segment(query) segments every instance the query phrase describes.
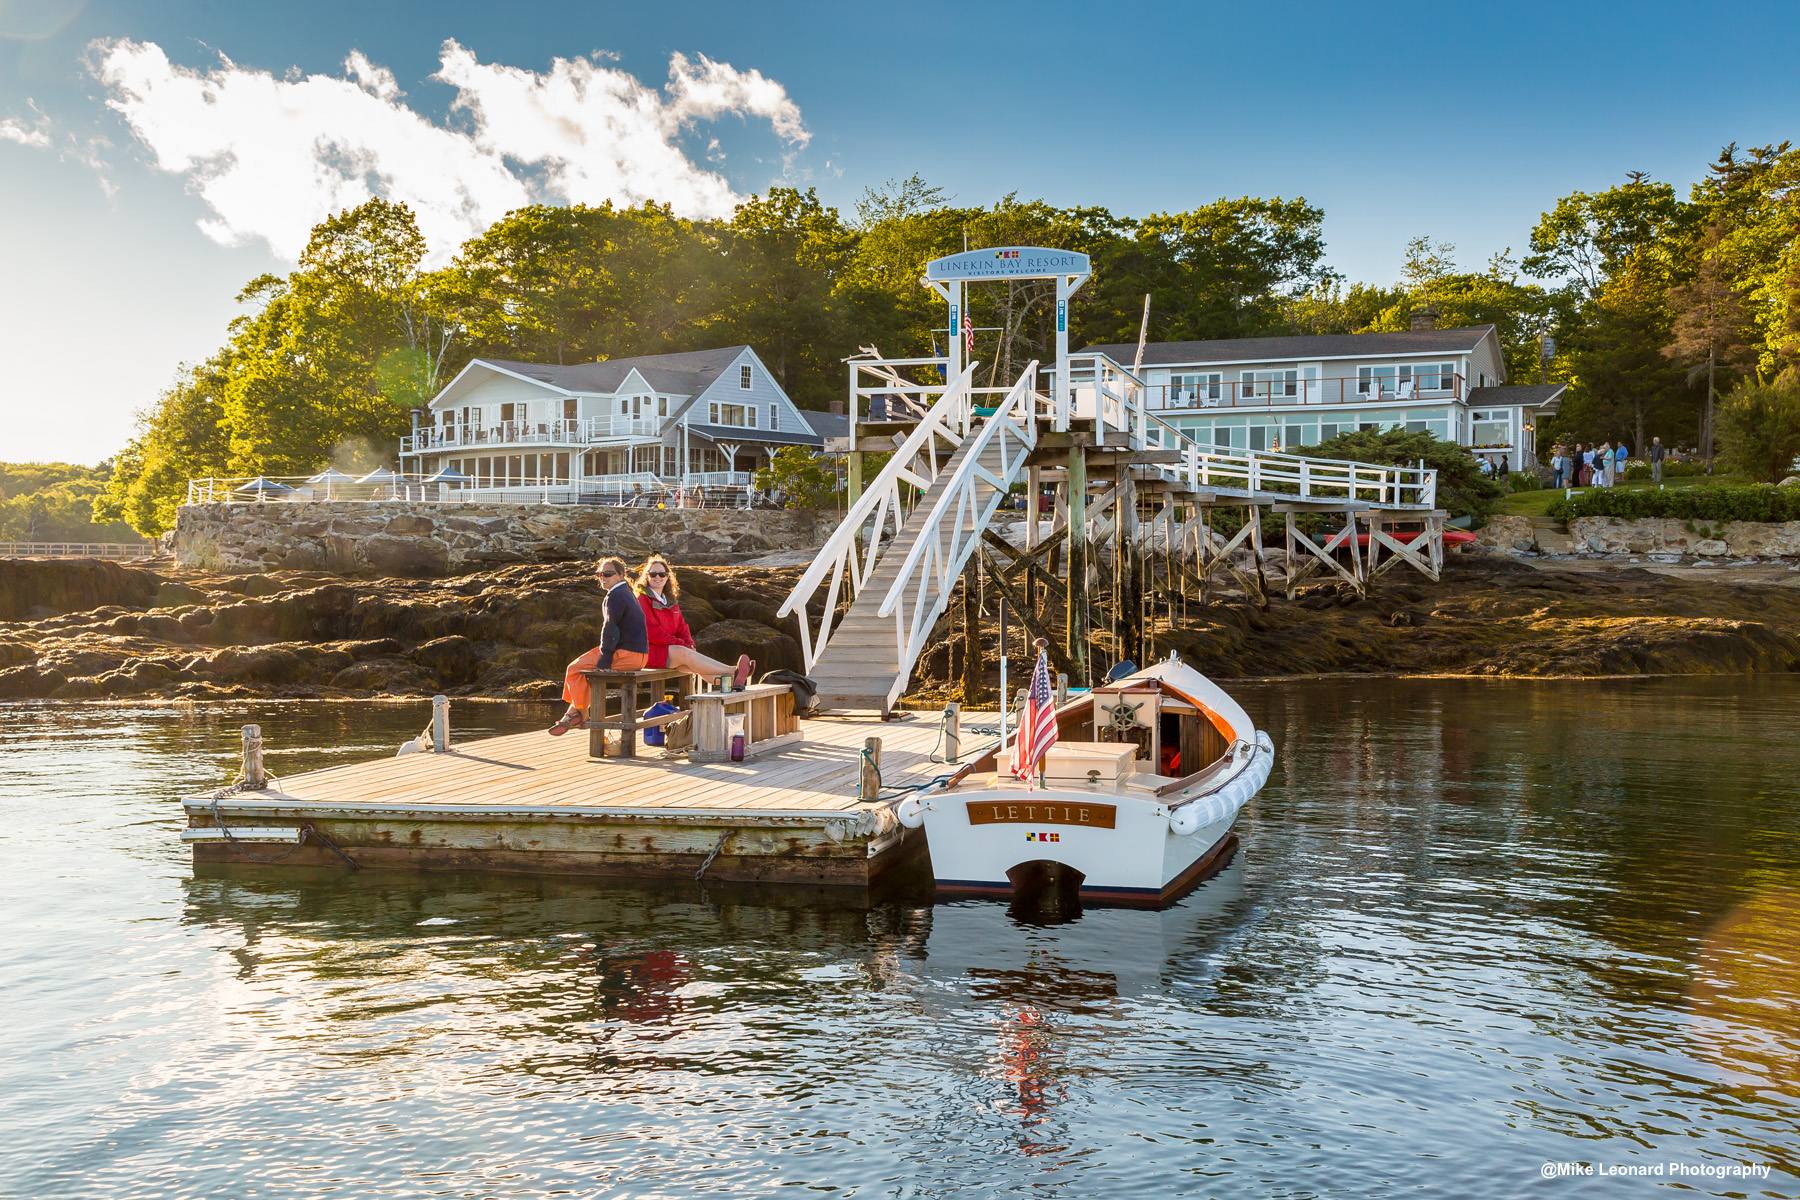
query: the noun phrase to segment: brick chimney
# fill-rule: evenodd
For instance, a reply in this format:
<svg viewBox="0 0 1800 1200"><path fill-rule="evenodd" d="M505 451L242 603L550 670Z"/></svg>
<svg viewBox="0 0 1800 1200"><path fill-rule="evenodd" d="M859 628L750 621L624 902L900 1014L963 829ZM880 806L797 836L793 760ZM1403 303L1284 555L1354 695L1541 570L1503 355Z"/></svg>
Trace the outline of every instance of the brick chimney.
<svg viewBox="0 0 1800 1200"><path fill-rule="evenodd" d="M1414 331L1429 331L1437 329L1438 313L1434 308L1427 308L1416 310L1410 316L1410 328Z"/></svg>
<svg viewBox="0 0 1800 1200"><path fill-rule="evenodd" d="M832 415L840 416L845 415L845 403L842 399L831 400L829 410Z"/></svg>

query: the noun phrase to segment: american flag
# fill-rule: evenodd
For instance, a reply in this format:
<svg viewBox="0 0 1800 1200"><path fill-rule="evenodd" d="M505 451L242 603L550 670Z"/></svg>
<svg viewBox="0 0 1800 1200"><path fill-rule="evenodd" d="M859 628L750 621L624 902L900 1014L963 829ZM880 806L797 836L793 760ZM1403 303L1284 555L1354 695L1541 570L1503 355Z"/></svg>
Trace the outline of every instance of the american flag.
<svg viewBox="0 0 1800 1200"><path fill-rule="evenodd" d="M1058 740L1054 694L1047 651L1040 642L1039 655L1028 690L1015 747L1014 776L1032 782L1037 766L1046 753Z"/></svg>

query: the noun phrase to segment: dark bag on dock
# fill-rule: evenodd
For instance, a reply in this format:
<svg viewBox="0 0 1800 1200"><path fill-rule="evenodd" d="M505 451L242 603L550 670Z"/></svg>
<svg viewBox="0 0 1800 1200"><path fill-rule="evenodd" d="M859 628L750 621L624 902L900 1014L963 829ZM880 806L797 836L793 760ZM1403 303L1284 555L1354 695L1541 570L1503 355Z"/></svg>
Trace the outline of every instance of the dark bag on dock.
<svg viewBox="0 0 1800 1200"><path fill-rule="evenodd" d="M765 673L757 682L767 684L787 685L791 687L796 711L808 711L814 707L817 690L817 685L810 677L795 671L783 669Z"/></svg>

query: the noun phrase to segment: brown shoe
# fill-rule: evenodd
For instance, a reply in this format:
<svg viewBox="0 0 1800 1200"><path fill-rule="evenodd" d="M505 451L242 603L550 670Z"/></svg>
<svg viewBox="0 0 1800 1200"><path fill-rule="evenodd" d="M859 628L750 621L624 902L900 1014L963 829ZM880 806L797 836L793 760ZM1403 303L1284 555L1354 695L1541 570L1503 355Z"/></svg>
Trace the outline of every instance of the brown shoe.
<svg viewBox="0 0 1800 1200"><path fill-rule="evenodd" d="M743 690L755 668L755 662L746 655L740 655L733 679L733 691L739 691Z"/></svg>
<svg viewBox="0 0 1800 1200"><path fill-rule="evenodd" d="M560 720L547 731L550 736L561 736L572 729L586 728L585 715L579 709L571 708Z"/></svg>

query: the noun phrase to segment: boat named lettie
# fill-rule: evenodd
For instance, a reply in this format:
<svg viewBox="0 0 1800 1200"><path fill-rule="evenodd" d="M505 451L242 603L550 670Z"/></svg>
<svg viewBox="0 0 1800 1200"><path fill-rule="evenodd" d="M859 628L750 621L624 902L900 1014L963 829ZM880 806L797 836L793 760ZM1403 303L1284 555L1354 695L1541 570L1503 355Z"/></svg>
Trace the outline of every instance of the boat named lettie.
<svg viewBox="0 0 1800 1200"><path fill-rule="evenodd" d="M1222 689L1192 668L1173 658L1071 700L1057 711L1058 743L1045 755L1041 781L1014 777L1009 752L987 755L948 788L900 801L897 813L903 825L925 828L939 893L1011 896L1048 883L1075 891L1082 900L1157 905L1170 902L1223 862L1240 809L1261 790L1272 768L1273 742Z"/></svg>

